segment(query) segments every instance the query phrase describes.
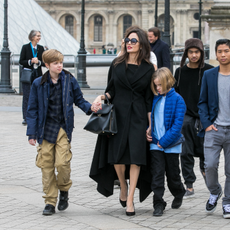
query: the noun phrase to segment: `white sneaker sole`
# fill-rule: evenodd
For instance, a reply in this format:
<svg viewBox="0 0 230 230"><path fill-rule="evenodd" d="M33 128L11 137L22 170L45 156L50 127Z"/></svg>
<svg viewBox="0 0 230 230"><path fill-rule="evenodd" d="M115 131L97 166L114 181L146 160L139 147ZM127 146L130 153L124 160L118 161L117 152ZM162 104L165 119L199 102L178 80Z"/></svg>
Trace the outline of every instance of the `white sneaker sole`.
<svg viewBox="0 0 230 230"><path fill-rule="evenodd" d="M230 219L230 214L223 214L223 217L226 219Z"/></svg>
<svg viewBox="0 0 230 230"><path fill-rule="evenodd" d="M195 196L195 194L187 196L182 197L184 198L182 199L188 199L196 197Z"/></svg>
<svg viewBox="0 0 230 230"><path fill-rule="evenodd" d="M213 209L209 211L206 209L205 208L206 213L211 214L216 210L216 207L214 208Z"/></svg>

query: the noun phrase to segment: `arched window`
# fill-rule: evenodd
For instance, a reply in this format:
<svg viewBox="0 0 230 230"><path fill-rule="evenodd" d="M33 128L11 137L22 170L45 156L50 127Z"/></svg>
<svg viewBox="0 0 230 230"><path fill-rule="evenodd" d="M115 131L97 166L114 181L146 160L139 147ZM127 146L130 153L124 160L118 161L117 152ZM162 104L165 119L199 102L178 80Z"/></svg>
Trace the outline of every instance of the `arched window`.
<svg viewBox="0 0 230 230"><path fill-rule="evenodd" d="M74 19L72 15L67 15L65 18L65 28L67 31L68 32L73 36L74 36Z"/></svg>
<svg viewBox="0 0 230 230"><path fill-rule="evenodd" d="M125 34L126 29L130 27L131 25L132 27L132 17L130 15L126 15L125 17L124 15L123 22L123 33Z"/></svg>
<svg viewBox="0 0 230 230"><path fill-rule="evenodd" d="M158 27L161 33L161 39L163 36L165 21L164 14L163 14L159 16L158 21ZM171 15L170 18L170 37L171 45L174 45L174 21Z"/></svg>
<svg viewBox="0 0 230 230"><path fill-rule="evenodd" d="M102 41L102 16L98 16L100 15L94 17L94 41L98 42Z"/></svg>

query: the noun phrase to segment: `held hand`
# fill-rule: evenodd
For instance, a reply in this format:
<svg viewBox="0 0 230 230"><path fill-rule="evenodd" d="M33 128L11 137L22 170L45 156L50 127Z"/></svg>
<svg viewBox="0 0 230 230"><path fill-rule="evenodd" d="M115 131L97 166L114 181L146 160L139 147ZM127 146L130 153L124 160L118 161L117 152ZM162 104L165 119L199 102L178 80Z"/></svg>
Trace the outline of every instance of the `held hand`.
<svg viewBox="0 0 230 230"><path fill-rule="evenodd" d="M148 142L151 142L152 140L151 131L151 127L149 127L146 131L146 138Z"/></svg>
<svg viewBox="0 0 230 230"><path fill-rule="evenodd" d="M213 129L213 130L218 131L218 130L213 124L211 125L205 129L205 132L210 131Z"/></svg>
<svg viewBox="0 0 230 230"><path fill-rule="evenodd" d="M162 148L162 147L159 143L159 142L158 140L157 146L160 148Z"/></svg>
<svg viewBox="0 0 230 230"><path fill-rule="evenodd" d="M30 139L29 142L30 145L35 146L36 144L36 139Z"/></svg>
<svg viewBox="0 0 230 230"><path fill-rule="evenodd" d="M101 109L101 104L99 103L95 103L93 102L91 107L91 111L96 112L100 109Z"/></svg>
<svg viewBox="0 0 230 230"><path fill-rule="evenodd" d="M99 95L94 101L92 104L91 109L91 110L95 112L96 109L96 113L99 109L102 109L102 104L101 99L102 95Z"/></svg>

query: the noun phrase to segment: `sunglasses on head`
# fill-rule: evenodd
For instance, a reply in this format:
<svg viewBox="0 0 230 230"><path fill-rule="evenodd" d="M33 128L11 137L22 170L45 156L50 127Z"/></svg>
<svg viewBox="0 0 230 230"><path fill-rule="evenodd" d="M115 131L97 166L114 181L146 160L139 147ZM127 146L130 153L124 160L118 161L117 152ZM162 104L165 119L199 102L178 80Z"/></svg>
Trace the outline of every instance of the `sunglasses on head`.
<svg viewBox="0 0 230 230"><path fill-rule="evenodd" d="M124 42L125 40L125 43L127 43L131 42L132 45L134 45L139 41L135 38L129 39L130 38L125 38Z"/></svg>

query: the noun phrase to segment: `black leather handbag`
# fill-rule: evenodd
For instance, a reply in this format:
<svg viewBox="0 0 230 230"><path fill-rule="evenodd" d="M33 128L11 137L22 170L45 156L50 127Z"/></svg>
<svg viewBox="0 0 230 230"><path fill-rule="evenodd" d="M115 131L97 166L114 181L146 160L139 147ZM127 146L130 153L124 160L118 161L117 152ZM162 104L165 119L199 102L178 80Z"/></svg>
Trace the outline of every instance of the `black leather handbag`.
<svg viewBox="0 0 230 230"><path fill-rule="evenodd" d="M110 103L108 98L105 93L106 100L107 102L106 104L102 104L102 109L97 111L96 114L94 111L92 114L88 122L84 128L86 130L96 134L107 135L113 135L117 133L117 124L115 110L114 105Z"/></svg>
<svg viewBox="0 0 230 230"><path fill-rule="evenodd" d="M31 84L31 80L33 72L33 70L27 69L22 69L21 74L20 82L21 81L23 83L27 83Z"/></svg>

